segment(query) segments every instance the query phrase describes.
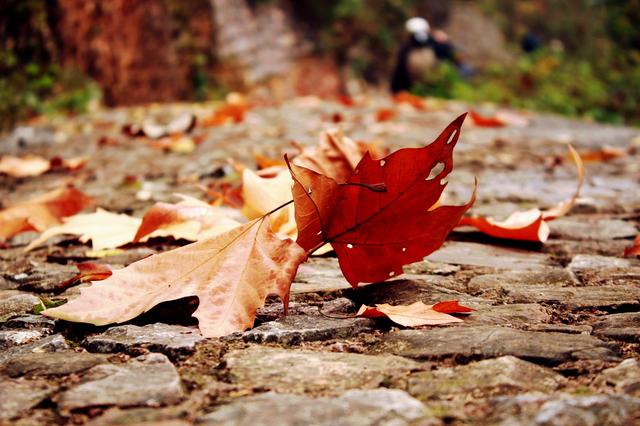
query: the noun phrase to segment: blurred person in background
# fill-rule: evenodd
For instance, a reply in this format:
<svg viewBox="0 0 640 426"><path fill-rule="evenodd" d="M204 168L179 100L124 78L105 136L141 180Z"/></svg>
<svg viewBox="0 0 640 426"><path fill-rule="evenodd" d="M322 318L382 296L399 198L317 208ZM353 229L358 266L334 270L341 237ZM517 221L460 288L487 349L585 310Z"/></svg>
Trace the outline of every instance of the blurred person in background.
<svg viewBox="0 0 640 426"><path fill-rule="evenodd" d="M417 81L427 72L435 67L439 61L449 61L456 65L462 76L468 76L472 74L471 68L462 61L446 33L440 30L432 30L427 20L420 17L414 17L405 22L405 27L410 35L408 39L400 49L394 71L391 80L391 90L393 94L410 90L413 83Z"/></svg>

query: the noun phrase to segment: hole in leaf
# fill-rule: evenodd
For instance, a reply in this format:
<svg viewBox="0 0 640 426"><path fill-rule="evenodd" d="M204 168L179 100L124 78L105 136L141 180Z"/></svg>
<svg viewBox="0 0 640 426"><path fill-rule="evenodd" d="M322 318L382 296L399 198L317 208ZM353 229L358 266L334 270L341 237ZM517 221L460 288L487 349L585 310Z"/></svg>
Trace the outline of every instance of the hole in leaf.
<svg viewBox="0 0 640 426"><path fill-rule="evenodd" d="M455 129L451 134L448 139L446 143L449 144L453 141L455 136L457 133L457 129Z"/></svg>
<svg viewBox="0 0 640 426"><path fill-rule="evenodd" d="M448 177L445 177L440 180L440 184L443 186L447 184L448 182Z"/></svg>
<svg viewBox="0 0 640 426"><path fill-rule="evenodd" d="M386 162L385 160L380 160L379 164L380 164L381 167L385 166Z"/></svg>
<svg viewBox="0 0 640 426"><path fill-rule="evenodd" d="M352 249L353 247L353 245L349 243L348 245L347 243L347 248Z"/></svg>
<svg viewBox="0 0 640 426"><path fill-rule="evenodd" d="M406 252L407 250L406 246L405 248L404 246L402 249L402 252Z"/></svg>
<svg viewBox="0 0 640 426"><path fill-rule="evenodd" d="M312 189L310 188L309 188L307 193L310 194L312 193Z"/></svg>
<svg viewBox="0 0 640 426"><path fill-rule="evenodd" d="M394 273L396 272L392 271L390 272L389 273L389 277L392 277L396 274Z"/></svg>
<svg viewBox="0 0 640 426"><path fill-rule="evenodd" d="M431 170L429 175L424 179L427 180L431 180L436 178L445 168L445 163L443 162L438 162Z"/></svg>

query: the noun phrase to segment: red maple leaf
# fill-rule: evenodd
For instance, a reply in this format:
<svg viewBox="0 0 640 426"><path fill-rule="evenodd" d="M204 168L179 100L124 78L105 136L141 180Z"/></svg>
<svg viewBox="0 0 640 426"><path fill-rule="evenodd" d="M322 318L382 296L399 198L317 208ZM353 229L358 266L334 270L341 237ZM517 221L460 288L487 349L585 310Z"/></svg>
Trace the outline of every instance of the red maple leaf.
<svg viewBox="0 0 640 426"><path fill-rule="evenodd" d="M361 282L383 281L402 272L402 266L419 260L440 247L448 234L475 200L475 192L467 205L434 207L446 186L445 178L453 168L452 156L466 113L454 120L431 144L421 148L403 148L382 159L376 160L366 153L347 182L340 184L328 177L294 164L289 164L294 183L293 192L298 230L298 244L310 251L326 243L330 243L338 255L340 266L347 280L354 288Z"/></svg>

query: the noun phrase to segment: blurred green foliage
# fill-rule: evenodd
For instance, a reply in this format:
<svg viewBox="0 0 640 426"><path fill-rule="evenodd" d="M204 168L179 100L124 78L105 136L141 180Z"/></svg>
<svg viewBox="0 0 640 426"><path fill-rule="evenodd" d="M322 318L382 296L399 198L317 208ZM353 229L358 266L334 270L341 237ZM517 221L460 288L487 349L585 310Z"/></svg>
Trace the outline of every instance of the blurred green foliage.
<svg viewBox="0 0 640 426"><path fill-rule="evenodd" d="M0 12L0 129L7 128L17 121L27 119L32 116L40 114L50 114L62 112L73 113L84 112L91 102L100 98L100 89L89 78L71 69L62 69L54 62L55 50L52 46L52 37L49 30L47 3L36 0L4 0Z"/></svg>

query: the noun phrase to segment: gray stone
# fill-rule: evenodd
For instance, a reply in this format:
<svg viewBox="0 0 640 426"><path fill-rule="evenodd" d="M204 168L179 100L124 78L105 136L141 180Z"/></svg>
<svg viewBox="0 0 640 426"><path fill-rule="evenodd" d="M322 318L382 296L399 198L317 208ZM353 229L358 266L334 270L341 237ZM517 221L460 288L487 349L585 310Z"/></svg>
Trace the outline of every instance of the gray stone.
<svg viewBox="0 0 640 426"><path fill-rule="evenodd" d="M550 268L550 269L535 271L520 271L506 272L495 274L487 274L474 277L468 282L468 290L475 294L483 295L483 293L489 293L493 296L494 290L503 288L507 285L512 285L521 287L534 286L561 287L569 287L577 285L578 282L573 275L568 270L560 268Z"/></svg>
<svg viewBox="0 0 640 426"><path fill-rule="evenodd" d="M162 426L190 426L194 423L185 419L185 409L180 406L171 406L163 408L146 408L148 407L122 409L117 407L113 407L106 410L103 414L98 417L92 418L87 424L91 426L114 426L118 425L125 426L131 425Z"/></svg>
<svg viewBox="0 0 640 426"><path fill-rule="evenodd" d="M437 262L430 261L425 259L425 260L407 265L404 268L405 273L410 274L444 275L445 276L453 274L460 270L460 266L445 263Z"/></svg>
<svg viewBox="0 0 640 426"><path fill-rule="evenodd" d="M337 338L347 338L372 329L374 323L371 319L359 318L348 318L342 319L325 317L317 315L290 315L277 320L265 323L245 333L242 338L247 342L268 343L278 343L286 345L297 345L303 342L325 340Z"/></svg>
<svg viewBox="0 0 640 426"><path fill-rule="evenodd" d="M640 396L640 365L636 359L626 359L617 366L612 368L606 369L600 374L596 382L601 384L614 386L616 390L633 395L637 397Z"/></svg>
<svg viewBox="0 0 640 426"><path fill-rule="evenodd" d="M359 305L364 304L368 305L386 303L395 305L412 303L420 300L427 304L432 304L442 301L455 299L471 307L483 307L491 304L489 300L474 297L456 290L448 288L451 284L452 278L435 275L412 275L406 274L396 279L388 281L366 285L349 292L349 296Z"/></svg>
<svg viewBox="0 0 640 426"><path fill-rule="evenodd" d="M18 357L26 354L35 353L49 353L68 350L69 346L61 334L57 334L42 338L31 343L12 347L4 351L0 351L0 364L1 364L14 357Z"/></svg>
<svg viewBox="0 0 640 426"><path fill-rule="evenodd" d="M564 394L550 396L531 394L525 394L512 397L501 397L494 399L491 403L493 410L490 424L521 426L535 425L540 426L624 426L634 424L640 414L640 399L619 395L608 395L600 394L585 396L575 396Z"/></svg>
<svg viewBox="0 0 640 426"><path fill-rule="evenodd" d="M445 368L434 371L417 373L411 376L408 383L408 392L421 400L438 399L447 399L454 397L472 398L476 399L508 393L517 392L535 391L549 393L559 388L566 381L563 377L552 370L511 356L504 356L499 358L486 360L452 368Z"/></svg>
<svg viewBox="0 0 640 426"><path fill-rule="evenodd" d="M9 420L17 417L37 405L55 391L55 387L44 381L38 380L28 380L0 379L0 420Z"/></svg>
<svg viewBox="0 0 640 426"><path fill-rule="evenodd" d="M374 390L355 390L349 391L338 397L327 397L313 398L308 396L268 393L237 399L198 419L198 424L213 425L252 426L270 426L276 423L283 426L295 426L307 424L333 426L356 426L365 425L388 426L399 426L411 424L425 416L425 407L418 401L403 391L391 389L376 389Z"/></svg>
<svg viewBox="0 0 640 426"><path fill-rule="evenodd" d="M5 320L11 316L31 312L36 304L41 303L39 298L32 294L16 290L0 290L0 321Z"/></svg>
<svg viewBox="0 0 640 426"><path fill-rule="evenodd" d="M617 285L591 286L576 286L573 278L569 272L556 270L541 272L506 272L502 274L495 274L483 275L472 278L468 284L469 291L484 297L488 297L510 303L541 303L539 302L562 304L571 308L598 307L612 307L640 305L640 288L636 288Z"/></svg>
<svg viewBox="0 0 640 426"><path fill-rule="evenodd" d="M41 315L24 315L12 318L3 324L2 328L9 329L36 329L53 331L55 327L56 323L55 319L46 317Z"/></svg>
<svg viewBox="0 0 640 426"><path fill-rule="evenodd" d="M0 369L3 373L11 377L16 377L25 375L30 376L45 376L64 375L81 372L97 365L107 362L106 356L81 352L59 352L49 353L35 352L14 356L10 358L4 363Z"/></svg>
<svg viewBox="0 0 640 426"><path fill-rule="evenodd" d="M529 324L526 328L531 331L538 331L551 332L573 334L591 334L592 330L592 327L588 325L579 325L557 324Z"/></svg>
<svg viewBox="0 0 640 426"><path fill-rule="evenodd" d="M311 258L300 266L291 288L291 294L340 292L351 287L342 274L336 258Z"/></svg>
<svg viewBox="0 0 640 426"><path fill-rule="evenodd" d="M288 315L317 315L321 312L327 314L347 314L356 312L356 306L353 301L344 297L338 297L325 302L317 304L290 302ZM258 309L256 313L256 319L261 323L278 320L284 317L283 303L279 302L270 303L263 307Z"/></svg>
<svg viewBox="0 0 640 426"><path fill-rule="evenodd" d="M404 330L388 333L373 349L374 353L384 352L419 359L434 359L457 356L486 358L504 355L511 355L538 363L549 364L556 364L574 359L594 359L613 360L618 359L612 345L604 342L592 336L560 333L537 332L518 330L504 327L484 326L468 326L466 327L449 327L418 330Z"/></svg>
<svg viewBox="0 0 640 426"><path fill-rule="evenodd" d="M21 345L32 342L41 338L45 335L41 330L37 329L20 329L18 330L10 329L8 330L0 330L0 350L4 350L12 347Z"/></svg>
<svg viewBox="0 0 640 426"><path fill-rule="evenodd" d="M484 306L471 313L470 315L464 317L465 322L460 324L461 326L490 325L515 326L528 326L534 324L547 322L551 320L551 316L544 307L537 304L506 304L504 305Z"/></svg>
<svg viewBox="0 0 640 426"><path fill-rule="evenodd" d="M155 323L143 326L127 325L112 327L103 333L86 338L83 344L89 351L103 353L124 352L133 353L142 348L155 352L161 352L174 359L181 356L193 353L197 343L204 340L197 328L163 324L164 323Z"/></svg>
<svg viewBox="0 0 640 426"><path fill-rule="evenodd" d="M291 393L320 392L335 394L347 389L376 387L384 381L420 368L420 364L403 358L392 356L375 356L347 353L330 353L262 347L251 347L244 350L235 350L225 355L224 360L228 369L228 376L231 382L247 386Z"/></svg>
<svg viewBox="0 0 640 426"><path fill-rule="evenodd" d="M536 253L520 250L487 245L483 244L463 242L447 242L442 248L428 256L427 260L431 261L461 265L488 267L500 269L519 270L537 270L541 268L557 266L549 257L543 254Z"/></svg>
<svg viewBox="0 0 640 426"><path fill-rule="evenodd" d="M47 263L43 264L38 264L31 267L27 270L17 274L5 275L6 278L18 284L19 288L22 290L38 292L54 292L60 289L62 284L77 275L78 271L76 267L71 265L62 265L55 263Z"/></svg>
<svg viewBox="0 0 640 426"><path fill-rule="evenodd" d="M608 315L600 318L599 320L592 325L594 334L599 336L632 342L640 342L640 313L636 312L629 313L624 313Z"/></svg>
<svg viewBox="0 0 640 426"><path fill-rule="evenodd" d="M104 364L94 367L85 374L84 381L61 394L58 403L59 408L64 412L76 409L97 406L158 406L177 403L185 396L178 373L167 357L161 354L153 353L136 358L125 364L121 365Z"/></svg>
<svg viewBox="0 0 640 426"><path fill-rule="evenodd" d="M552 238L559 238L573 240L608 240L620 238L626 238L635 236L638 232L637 228L631 223L626 221L615 219L592 219L588 217L572 216L561 218L549 222Z"/></svg>
<svg viewBox="0 0 640 426"><path fill-rule="evenodd" d="M640 262L634 260L621 258L593 255L584 255L580 254L573 257L568 267L573 271L579 271L587 269L594 269L598 270L607 269L625 269L640 266Z"/></svg>

